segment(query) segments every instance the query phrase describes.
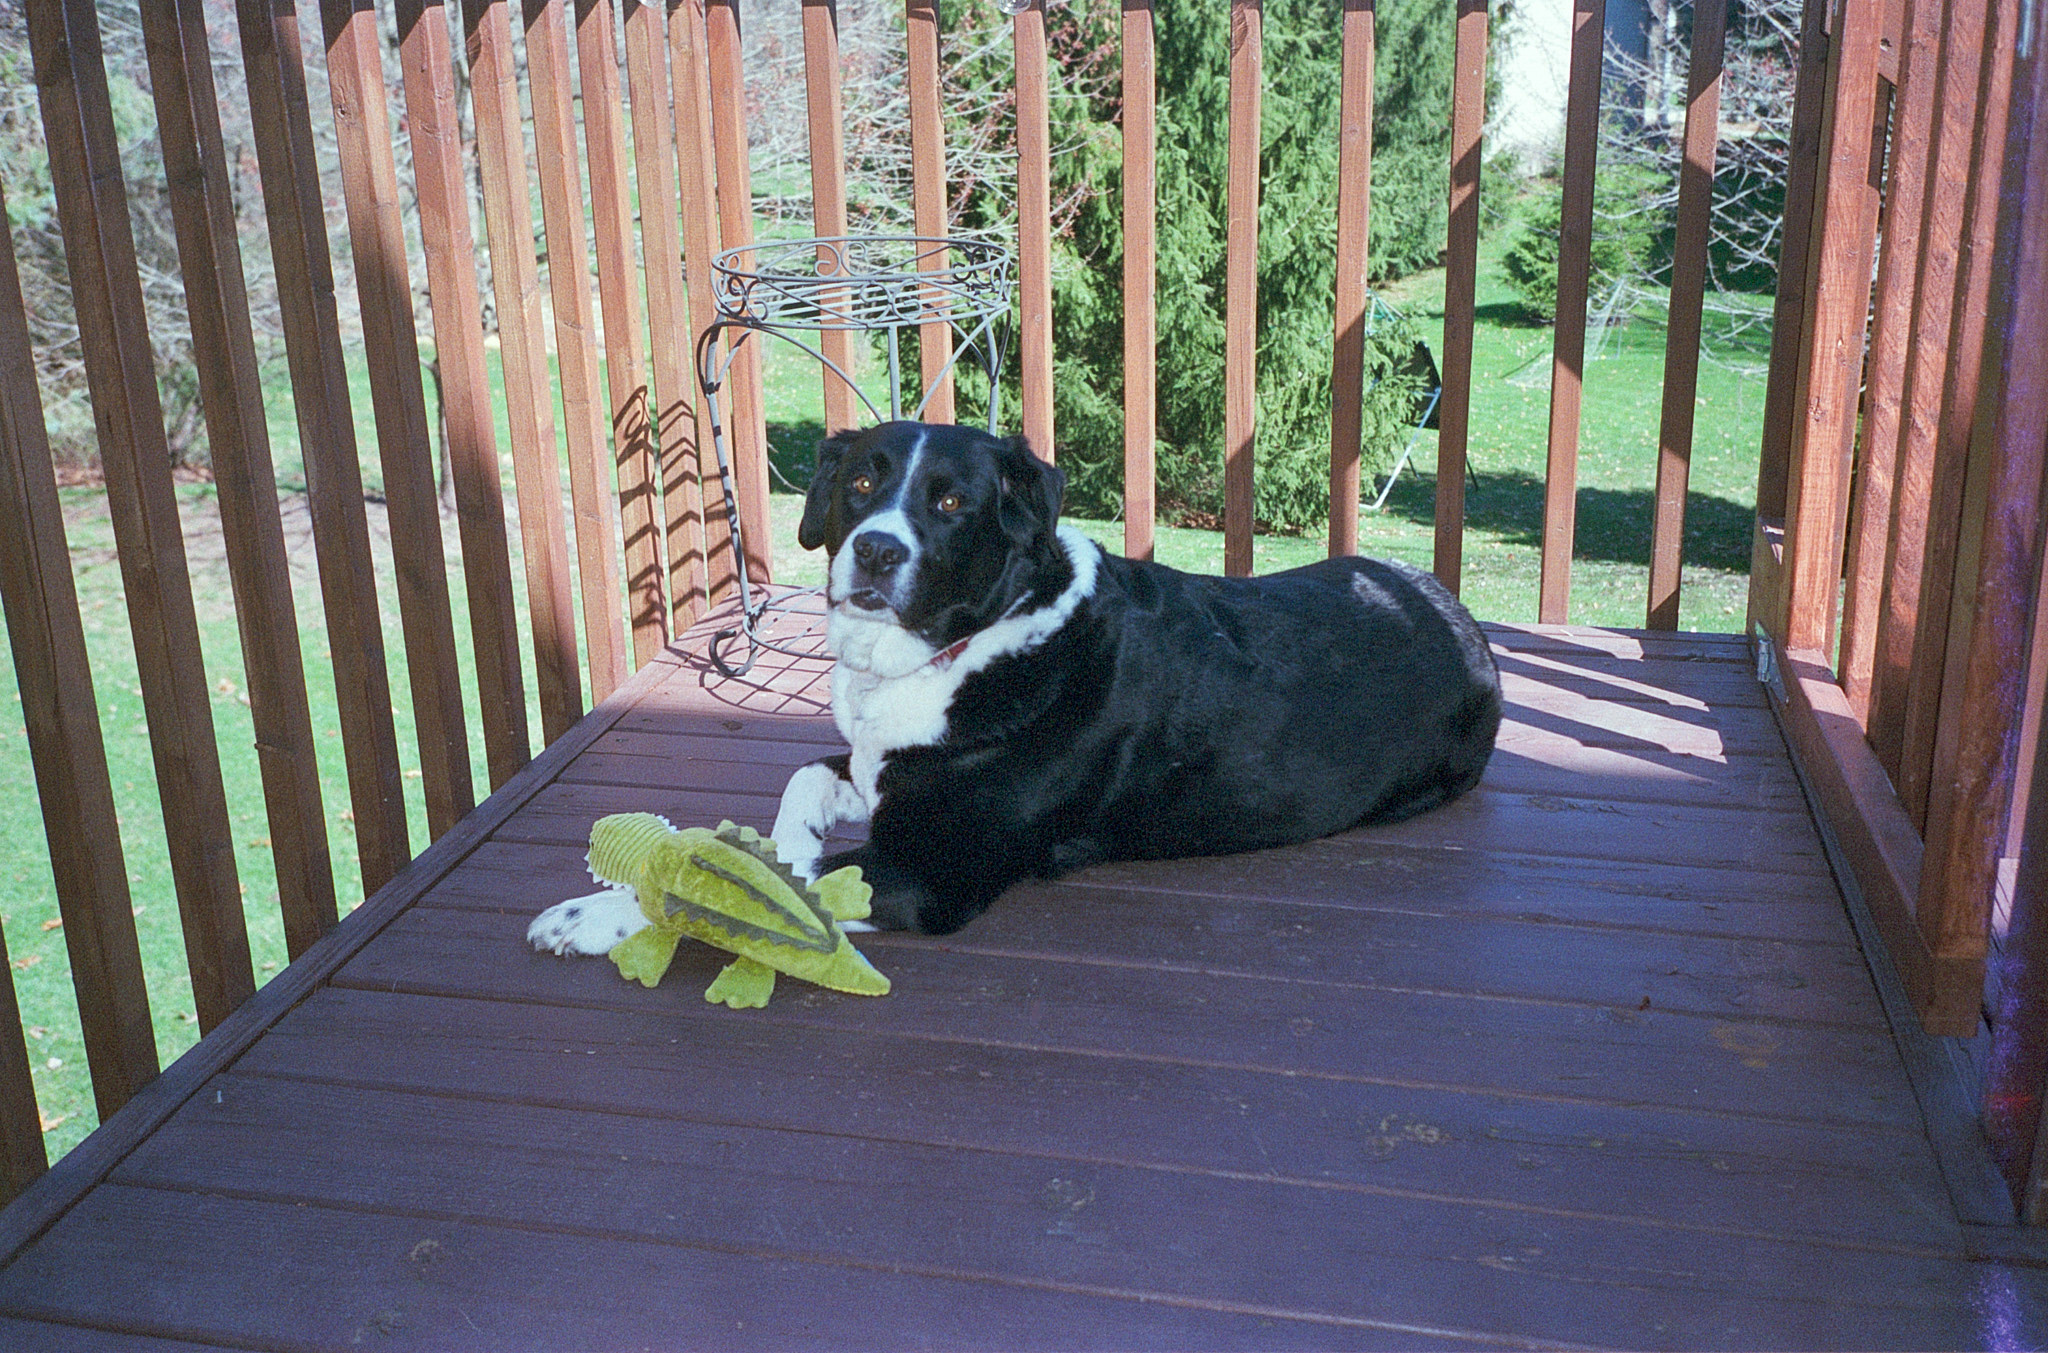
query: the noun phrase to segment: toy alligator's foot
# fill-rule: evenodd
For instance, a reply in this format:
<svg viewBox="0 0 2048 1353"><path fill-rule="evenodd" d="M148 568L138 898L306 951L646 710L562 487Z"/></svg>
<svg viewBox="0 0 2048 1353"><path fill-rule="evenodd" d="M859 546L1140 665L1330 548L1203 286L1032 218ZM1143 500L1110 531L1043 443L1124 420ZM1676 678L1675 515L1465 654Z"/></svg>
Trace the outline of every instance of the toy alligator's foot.
<svg viewBox="0 0 2048 1353"><path fill-rule="evenodd" d="M536 949L559 954L603 955L649 924L632 888L612 888L600 893L570 899L544 909L530 926L526 937Z"/></svg>
<svg viewBox="0 0 2048 1353"><path fill-rule="evenodd" d="M704 992L707 1002L722 1003L733 1009L764 1007L772 995L776 977L775 970L753 959L741 956L725 967Z"/></svg>

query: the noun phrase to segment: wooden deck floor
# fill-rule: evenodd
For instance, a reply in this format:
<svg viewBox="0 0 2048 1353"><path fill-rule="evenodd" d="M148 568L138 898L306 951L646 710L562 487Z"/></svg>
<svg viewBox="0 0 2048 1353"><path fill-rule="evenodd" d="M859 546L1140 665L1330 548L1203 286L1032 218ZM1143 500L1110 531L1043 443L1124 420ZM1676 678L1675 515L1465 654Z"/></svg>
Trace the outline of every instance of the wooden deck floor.
<svg viewBox="0 0 2048 1353"><path fill-rule="evenodd" d="M1511 717L1482 789L1422 820L1253 857L1110 867L1012 893L959 936L863 940L896 992L876 1001L783 982L769 1009L732 1013L699 997L721 958L686 949L658 991L626 985L606 962L535 955L521 937L533 912L586 886L582 851L593 816L628 808L767 826L786 770L833 740L820 664L767 659L747 684L714 678L694 638L578 728L0 1216L0 1345L11 1348L520 1349L964 1347L2037 1347L2048 1338L2048 1273L1969 1260L1910 1089L1780 740L1737 640L1496 628Z"/></svg>

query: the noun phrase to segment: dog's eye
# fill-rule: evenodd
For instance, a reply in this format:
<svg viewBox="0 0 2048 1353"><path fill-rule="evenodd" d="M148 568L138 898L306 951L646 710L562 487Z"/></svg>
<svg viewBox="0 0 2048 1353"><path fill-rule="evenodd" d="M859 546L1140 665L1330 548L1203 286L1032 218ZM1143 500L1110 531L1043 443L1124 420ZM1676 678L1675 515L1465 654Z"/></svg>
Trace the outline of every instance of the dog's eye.
<svg viewBox="0 0 2048 1353"><path fill-rule="evenodd" d="M854 478L851 485L855 493L865 496L871 493L875 486L872 477L862 473Z"/></svg>
<svg viewBox="0 0 2048 1353"><path fill-rule="evenodd" d="M962 506L962 500L958 494L949 493L941 497L936 506L941 513L951 514L957 512Z"/></svg>

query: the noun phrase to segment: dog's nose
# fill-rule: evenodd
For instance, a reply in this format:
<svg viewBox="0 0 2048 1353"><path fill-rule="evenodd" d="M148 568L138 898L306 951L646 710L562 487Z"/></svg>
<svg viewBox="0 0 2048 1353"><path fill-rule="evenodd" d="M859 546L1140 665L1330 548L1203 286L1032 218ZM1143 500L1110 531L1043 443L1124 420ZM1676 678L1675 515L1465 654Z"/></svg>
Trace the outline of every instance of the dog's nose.
<svg viewBox="0 0 2048 1353"><path fill-rule="evenodd" d="M856 563L870 575L883 575L895 570L909 558L909 546L900 539L884 532L868 531L854 538L853 547Z"/></svg>

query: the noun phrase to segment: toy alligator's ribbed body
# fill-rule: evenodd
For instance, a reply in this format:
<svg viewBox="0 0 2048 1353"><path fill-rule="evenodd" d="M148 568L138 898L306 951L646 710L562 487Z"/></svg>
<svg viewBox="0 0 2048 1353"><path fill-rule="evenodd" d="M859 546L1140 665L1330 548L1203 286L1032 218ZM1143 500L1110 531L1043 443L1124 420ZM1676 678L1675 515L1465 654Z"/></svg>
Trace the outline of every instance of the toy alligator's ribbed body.
<svg viewBox="0 0 2048 1353"><path fill-rule="evenodd" d="M649 924L609 951L623 976L654 987L665 972L682 937L691 937L738 956L706 990L706 999L737 1007L765 1005L778 971L836 990L869 995L887 994L891 984L849 942L837 922L867 917L870 892L856 867L833 872L808 886L777 859L774 845L751 829L725 822L717 829L676 829L654 814L636 813L603 817L593 826L588 860L594 878L633 891Z"/></svg>

